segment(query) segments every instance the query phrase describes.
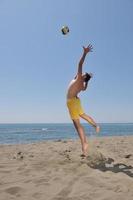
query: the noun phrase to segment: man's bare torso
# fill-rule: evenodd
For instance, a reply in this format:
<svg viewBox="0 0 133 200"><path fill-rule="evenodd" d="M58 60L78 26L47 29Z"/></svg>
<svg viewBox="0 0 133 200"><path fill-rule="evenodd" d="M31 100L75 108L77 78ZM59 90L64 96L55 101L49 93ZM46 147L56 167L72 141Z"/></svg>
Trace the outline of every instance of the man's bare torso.
<svg viewBox="0 0 133 200"><path fill-rule="evenodd" d="M74 97L77 97L78 93L80 93L84 88L84 81L82 77L83 76L79 77L76 77L76 79L73 79L70 83L68 87L67 95L67 99L70 99Z"/></svg>

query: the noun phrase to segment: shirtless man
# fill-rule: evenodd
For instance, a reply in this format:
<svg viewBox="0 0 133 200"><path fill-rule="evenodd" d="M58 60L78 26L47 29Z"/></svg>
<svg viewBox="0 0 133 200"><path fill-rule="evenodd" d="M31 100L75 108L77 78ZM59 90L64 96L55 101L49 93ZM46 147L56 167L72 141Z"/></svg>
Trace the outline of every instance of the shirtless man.
<svg viewBox="0 0 133 200"><path fill-rule="evenodd" d="M78 66L78 70L75 78L70 82L67 93L67 105L70 115L70 116L77 131L81 141L83 156L85 156L87 155L88 145L84 130L81 124L80 123L80 118L82 118L91 124L95 129L97 133L100 131L100 127L95 123L93 119L84 112L79 98L78 95L81 91L85 91L86 90L88 85L88 81L92 78L92 74L90 73L89 75L88 73L82 74L82 66L84 62L85 58L88 53L92 51L92 45L90 45L86 47L83 47L83 54L79 62Z"/></svg>

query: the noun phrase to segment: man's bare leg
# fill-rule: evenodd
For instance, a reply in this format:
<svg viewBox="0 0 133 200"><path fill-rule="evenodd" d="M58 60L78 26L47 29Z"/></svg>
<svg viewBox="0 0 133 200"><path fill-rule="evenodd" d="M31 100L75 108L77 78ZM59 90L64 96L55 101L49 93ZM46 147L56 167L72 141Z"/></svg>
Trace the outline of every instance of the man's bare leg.
<svg viewBox="0 0 133 200"><path fill-rule="evenodd" d="M99 134L100 128L90 116L84 113L85 114L80 115L80 117L84 119L88 122L95 128L97 134L98 132Z"/></svg>
<svg viewBox="0 0 133 200"><path fill-rule="evenodd" d="M87 154L88 145L84 130L81 124L80 123L79 119L75 119L74 121L73 119L73 123L77 131L80 138L82 147L83 155L86 156Z"/></svg>

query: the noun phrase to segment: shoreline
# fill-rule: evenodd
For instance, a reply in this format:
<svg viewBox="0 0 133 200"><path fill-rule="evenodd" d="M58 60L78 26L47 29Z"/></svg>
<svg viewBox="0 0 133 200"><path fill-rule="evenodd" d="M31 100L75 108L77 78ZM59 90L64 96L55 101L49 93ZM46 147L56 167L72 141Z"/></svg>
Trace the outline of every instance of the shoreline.
<svg viewBox="0 0 133 200"><path fill-rule="evenodd" d="M106 136L102 137L97 137L89 138L89 149L87 158L81 158L81 145L79 139L62 140L54 141L43 141L30 144L0 145L0 191L1 195L0 200L5 200L9 199L22 200L27 199L31 200L35 199L42 200L46 199L49 200L99 200L106 199L110 200L114 199L119 200L126 200L124 199L132 200L133 198L133 136Z"/></svg>
<svg viewBox="0 0 133 200"><path fill-rule="evenodd" d="M79 139L78 135L77 137L73 138L56 139L52 139L38 140L34 141L36 142L32 142L16 143L0 143L0 147L3 146L9 146L24 145L32 145L36 144L40 143L39 144L43 143L52 142L65 142L74 141L78 141ZM128 137L131 138L129 137L133 138L133 135L113 135L103 136L105 135L101 136L102 135L98 136L97 135L96 133L95 135L93 135L87 136L88 142L89 140L93 140L93 138L94 138L98 140L109 138L126 138Z"/></svg>

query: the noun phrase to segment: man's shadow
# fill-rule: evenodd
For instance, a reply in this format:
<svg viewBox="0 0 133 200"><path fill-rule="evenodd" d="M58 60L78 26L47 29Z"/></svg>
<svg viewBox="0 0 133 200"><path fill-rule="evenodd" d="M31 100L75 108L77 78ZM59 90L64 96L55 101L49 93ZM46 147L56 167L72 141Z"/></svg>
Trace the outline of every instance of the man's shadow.
<svg viewBox="0 0 133 200"><path fill-rule="evenodd" d="M107 171L111 171L115 173L119 173L120 172L124 173L129 176L132 177L133 177L133 168L130 164L129 166L122 163L118 163L116 164L112 163L115 161L111 158L106 159L105 161L98 164L92 165L91 168L98 169L101 171L105 172ZM90 166L89 163L88 166Z"/></svg>

